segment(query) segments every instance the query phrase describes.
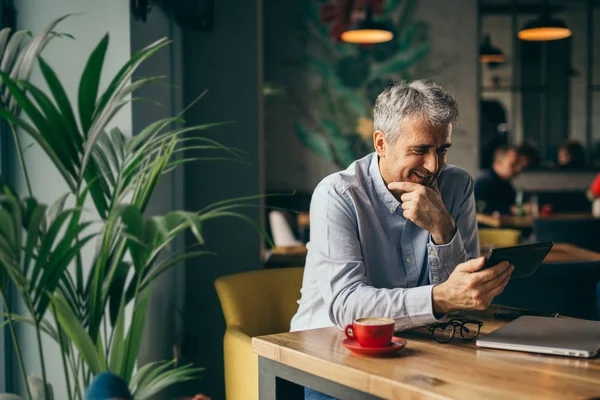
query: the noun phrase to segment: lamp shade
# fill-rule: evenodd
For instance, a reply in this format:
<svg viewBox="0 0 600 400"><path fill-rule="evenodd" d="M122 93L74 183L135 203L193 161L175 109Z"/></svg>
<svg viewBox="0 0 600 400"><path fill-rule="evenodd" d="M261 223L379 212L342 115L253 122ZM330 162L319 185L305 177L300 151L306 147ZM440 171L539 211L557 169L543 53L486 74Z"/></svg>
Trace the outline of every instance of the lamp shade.
<svg viewBox="0 0 600 400"><path fill-rule="evenodd" d="M480 56L480 62L485 63L503 63L505 60L505 56L503 52L499 48L492 46L490 36L486 34L484 41L480 47L479 58Z"/></svg>
<svg viewBox="0 0 600 400"><path fill-rule="evenodd" d="M394 36L392 31L384 24L373 20L371 7L369 4L366 8L366 14L365 18L351 24L346 31L342 33L341 38L344 41L349 43L370 44L380 43L392 40Z"/></svg>
<svg viewBox="0 0 600 400"><path fill-rule="evenodd" d="M521 40L532 41L549 41L563 39L571 36L572 32L566 24L561 20L552 18L547 15L543 15L542 17L528 22L523 29L519 31L518 36Z"/></svg>

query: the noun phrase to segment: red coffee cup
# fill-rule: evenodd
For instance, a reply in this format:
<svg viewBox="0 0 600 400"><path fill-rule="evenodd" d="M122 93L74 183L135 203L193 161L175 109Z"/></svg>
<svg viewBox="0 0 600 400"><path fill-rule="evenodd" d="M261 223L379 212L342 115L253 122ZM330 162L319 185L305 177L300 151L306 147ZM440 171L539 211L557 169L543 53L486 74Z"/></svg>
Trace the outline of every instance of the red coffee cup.
<svg viewBox="0 0 600 400"><path fill-rule="evenodd" d="M346 337L350 339L357 339L361 346L367 348L378 348L385 347L389 345L393 336L394 330L394 319L375 317L371 317L369 318L361 318L356 320L351 324L347 325L344 330Z"/></svg>

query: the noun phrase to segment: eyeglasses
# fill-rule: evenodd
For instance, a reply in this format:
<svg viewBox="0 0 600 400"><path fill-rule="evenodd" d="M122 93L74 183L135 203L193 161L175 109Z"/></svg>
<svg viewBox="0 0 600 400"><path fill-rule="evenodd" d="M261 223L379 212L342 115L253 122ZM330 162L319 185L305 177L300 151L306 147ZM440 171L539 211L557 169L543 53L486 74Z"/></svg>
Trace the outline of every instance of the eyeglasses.
<svg viewBox="0 0 600 400"><path fill-rule="evenodd" d="M440 343L447 343L454 337L457 328L459 328L462 339L466 341L470 341L475 339L479 335L481 326L483 325L483 322L475 320L465 319L452 319L450 321L432 325L428 327L434 339Z"/></svg>

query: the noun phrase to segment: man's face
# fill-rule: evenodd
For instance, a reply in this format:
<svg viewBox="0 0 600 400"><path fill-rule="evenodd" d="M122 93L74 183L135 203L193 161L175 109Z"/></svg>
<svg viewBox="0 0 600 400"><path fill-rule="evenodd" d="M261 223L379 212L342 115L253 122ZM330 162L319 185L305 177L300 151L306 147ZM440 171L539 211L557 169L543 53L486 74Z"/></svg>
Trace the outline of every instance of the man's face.
<svg viewBox="0 0 600 400"><path fill-rule="evenodd" d="M410 118L403 121L402 133L395 143L390 145L386 143L383 151L379 151L381 172L386 183L395 182L412 182L427 186L432 186L443 169L446 163L447 151L451 144L451 134L452 128L451 124L439 126L433 125L416 118Z"/></svg>
<svg viewBox="0 0 600 400"><path fill-rule="evenodd" d="M496 173L501 177L505 179L509 179L513 178L519 174L524 167L523 160L515 150L508 150L505 155L498 160L497 163Z"/></svg>

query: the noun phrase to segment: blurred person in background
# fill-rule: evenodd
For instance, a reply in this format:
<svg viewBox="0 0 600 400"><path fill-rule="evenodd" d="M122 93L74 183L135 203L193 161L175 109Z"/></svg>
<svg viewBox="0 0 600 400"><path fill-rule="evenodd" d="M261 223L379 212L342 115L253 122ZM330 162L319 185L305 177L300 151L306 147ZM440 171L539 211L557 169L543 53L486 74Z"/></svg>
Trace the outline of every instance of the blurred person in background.
<svg viewBox="0 0 600 400"><path fill-rule="evenodd" d="M486 213L498 212L502 214L509 214L511 211L511 206L515 204L516 192L511 181L528 165L529 161L519 152L519 147L512 145L505 145L496 149L493 160L492 167L483 171L483 173L475 180L474 191L476 203L480 206L477 212Z"/></svg>
<svg viewBox="0 0 600 400"><path fill-rule="evenodd" d="M579 141L572 139L566 139L563 143L558 150L558 169L572 169L585 168L586 164L586 158L584 149L582 145Z"/></svg>

